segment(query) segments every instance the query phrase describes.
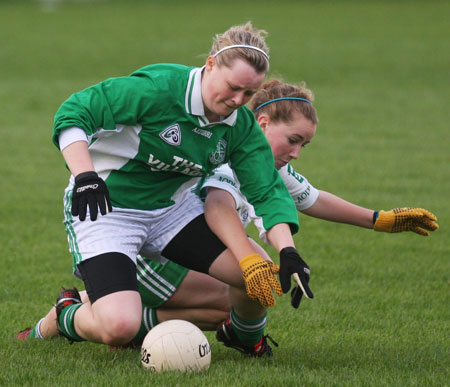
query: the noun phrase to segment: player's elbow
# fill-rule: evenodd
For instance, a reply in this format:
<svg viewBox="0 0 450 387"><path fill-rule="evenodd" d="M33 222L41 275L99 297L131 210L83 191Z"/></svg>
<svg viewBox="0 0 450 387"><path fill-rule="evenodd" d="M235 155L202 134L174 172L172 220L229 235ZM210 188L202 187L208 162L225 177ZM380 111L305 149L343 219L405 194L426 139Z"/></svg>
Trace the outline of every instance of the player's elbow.
<svg viewBox="0 0 450 387"><path fill-rule="evenodd" d="M226 211L235 211L235 207L236 205L233 196L229 193L223 190L219 189L210 189L206 198L205 203L205 217L208 223L220 220L220 218L224 213Z"/></svg>

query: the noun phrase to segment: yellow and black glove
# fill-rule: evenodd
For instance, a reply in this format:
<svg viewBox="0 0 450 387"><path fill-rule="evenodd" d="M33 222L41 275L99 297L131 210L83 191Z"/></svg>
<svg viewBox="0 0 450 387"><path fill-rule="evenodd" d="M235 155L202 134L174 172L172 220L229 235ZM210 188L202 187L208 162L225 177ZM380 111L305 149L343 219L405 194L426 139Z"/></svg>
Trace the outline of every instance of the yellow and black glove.
<svg viewBox="0 0 450 387"><path fill-rule="evenodd" d="M389 211L383 211L375 212L374 217L374 230L392 233L396 233L404 231L411 231L424 236L428 236L430 233L426 230L433 231L437 230L439 226L436 222L437 219L435 215L425 209L419 208L404 207L402 208L395 208Z"/></svg>
<svg viewBox="0 0 450 387"><path fill-rule="evenodd" d="M279 296L283 295L280 283L277 280L275 276L279 271L279 267L272 262L266 261L258 254L251 254L240 261L239 264L243 272L243 277L245 281L246 290L249 297L257 300L265 307L270 307L275 305L275 300L273 294L274 290Z"/></svg>

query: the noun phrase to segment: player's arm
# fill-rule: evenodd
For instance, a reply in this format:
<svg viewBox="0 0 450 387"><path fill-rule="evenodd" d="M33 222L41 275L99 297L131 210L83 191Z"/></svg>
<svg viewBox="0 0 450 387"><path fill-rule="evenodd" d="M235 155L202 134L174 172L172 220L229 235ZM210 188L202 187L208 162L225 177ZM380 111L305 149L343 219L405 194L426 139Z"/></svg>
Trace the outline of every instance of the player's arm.
<svg viewBox="0 0 450 387"><path fill-rule="evenodd" d="M436 217L428 211L420 208L399 208L388 211L376 211L356 205L328 192L319 190L312 186L305 177L295 171L293 167L288 164L280 170L280 174L290 193L296 204L297 210L308 215L325 220L343 223L371 229L378 231L391 232L412 231L422 235L428 235L428 231L433 231L437 229Z"/></svg>
<svg viewBox="0 0 450 387"><path fill-rule="evenodd" d="M105 183L97 174L91 159L88 147L88 142L83 140L79 140L72 142L69 140L67 146L62 145L62 153L68 167L75 178L75 184L73 190L71 212L73 216L78 216L81 221L85 221L88 206L89 207L90 219L93 221L97 219L98 211L103 215L105 215L112 210L109 193Z"/></svg>
<svg viewBox="0 0 450 387"><path fill-rule="evenodd" d="M205 218L210 228L229 249L238 261L255 252L253 247L249 241L243 226L236 210L236 203L232 195L228 192L219 188L209 187L205 202Z"/></svg>
<svg viewBox="0 0 450 387"><path fill-rule="evenodd" d="M434 231L439 228L436 216L427 210L420 208L411 208L407 207L394 209L389 211L376 211L361 207L346 201L333 194L324 191L320 191L318 198L312 206L306 209L302 210L303 213L318 218L336 222L344 223L390 233L395 233L405 231L412 231L420 235L428 236L430 231Z"/></svg>
<svg viewBox="0 0 450 387"><path fill-rule="evenodd" d="M298 284L293 294L292 305L297 308L304 293L309 299L314 297L308 285L310 273L309 268L296 251L289 225L285 223L277 224L267 231L268 240L280 253L280 268L270 262L265 261L256 252L249 241L236 210L236 204L232 195L224 190L210 187L205 202L205 217L211 229L231 251L237 259L242 270L247 292L250 297L257 299L265 306L273 306L275 302L271 291L275 291L278 295L288 292L291 286L291 274ZM280 276L281 288L273 275L279 272Z"/></svg>
<svg viewBox="0 0 450 387"><path fill-rule="evenodd" d="M351 203L333 194L320 190L318 198L312 206L301 211L301 212L310 216L330 221L344 223L367 228L373 228L373 222L374 210L367 209Z"/></svg>
<svg viewBox="0 0 450 387"><path fill-rule="evenodd" d="M232 195L228 192L219 188L209 187L205 202L205 217L208 224L211 229L228 248L237 260L242 271L247 293L250 297L259 301L263 306L268 307L275 305L275 300L273 296L273 290L279 295L282 295L282 289L275 276L278 271L278 267L270 261L265 261L252 245L249 240L236 210L236 203Z"/></svg>
<svg viewBox="0 0 450 387"><path fill-rule="evenodd" d="M291 293L291 305L295 308L299 307L301 300L304 294L307 298L313 299L314 295L309 287L310 269L306 262L301 257L296 249L292 235L290 231L290 227L286 224L277 224L267 231L267 240L280 252L280 268L279 275L283 293L287 293L291 287L291 275L298 284Z"/></svg>
<svg viewBox="0 0 450 387"><path fill-rule="evenodd" d="M93 165L88 148L88 144L87 141L81 141L83 140L71 143L62 149L62 154L67 165L73 176L77 176L81 173L95 171L94 165Z"/></svg>
<svg viewBox="0 0 450 387"><path fill-rule="evenodd" d="M374 211L356 205L346 201L337 196L327 192L316 189L308 180L308 179L299 173L289 164L280 169L280 174L290 193L296 204L297 210L308 215L325 220L350 224L362 227L372 228L373 224L372 222Z"/></svg>
<svg viewBox="0 0 450 387"><path fill-rule="evenodd" d="M101 83L90 87L72 95L62 104L55 115L53 129L53 142L60 149L67 164L75 179L75 185L73 191L71 212L73 216L79 216L79 220L85 220L88 206L91 220L96 220L99 209L103 216L112 210L108 190L104 181L97 175L88 150L88 136L95 136L100 128L104 130L116 130L116 123L135 125L145 109L150 109L150 103L145 103L147 92L148 83L137 77L122 77L120 78L112 78ZM128 109L122 109L125 105Z"/></svg>

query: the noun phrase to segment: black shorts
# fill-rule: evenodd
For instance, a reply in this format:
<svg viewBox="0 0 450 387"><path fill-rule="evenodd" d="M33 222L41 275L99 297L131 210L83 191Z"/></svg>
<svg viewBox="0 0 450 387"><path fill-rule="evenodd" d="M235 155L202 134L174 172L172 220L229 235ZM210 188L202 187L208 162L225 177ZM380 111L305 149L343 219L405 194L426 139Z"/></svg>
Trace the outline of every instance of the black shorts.
<svg viewBox="0 0 450 387"><path fill-rule="evenodd" d="M204 214L201 214L193 220L178 233L169 243L162 252L162 256L187 268L208 274L210 265L215 261L215 259L227 248L214 233L210 229L205 220Z"/></svg>
<svg viewBox="0 0 450 387"><path fill-rule="evenodd" d="M178 233L169 243L161 253L164 257L189 269L208 274L210 265L227 248L210 229L206 222L203 213L193 220ZM112 252L93 257L81 262L78 267L91 303L102 297L116 292L128 290L138 291L136 276L136 266L130 258L122 253Z"/></svg>
<svg viewBox="0 0 450 387"><path fill-rule="evenodd" d="M77 266L80 272L91 304L102 297L116 292L129 290L138 291L136 275L136 266L132 260L127 256L121 253L116 253L106 253L83 261Z"/></svg>

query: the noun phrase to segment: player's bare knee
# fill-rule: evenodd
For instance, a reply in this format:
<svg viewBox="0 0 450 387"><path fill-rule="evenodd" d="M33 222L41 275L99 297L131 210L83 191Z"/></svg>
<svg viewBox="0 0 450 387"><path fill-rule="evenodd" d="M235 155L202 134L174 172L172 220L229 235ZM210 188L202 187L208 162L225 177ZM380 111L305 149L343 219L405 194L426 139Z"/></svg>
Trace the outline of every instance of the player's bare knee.
<svg viewBox="0 0 450 387"><path fill-rule="evenodd" d="M102 329L102 340L105 344L114 345L121 345L129 343L136 335L139 330L141 322L140 318L138 319L129 318L125 316L121 316L110 320Z"/></svg>

